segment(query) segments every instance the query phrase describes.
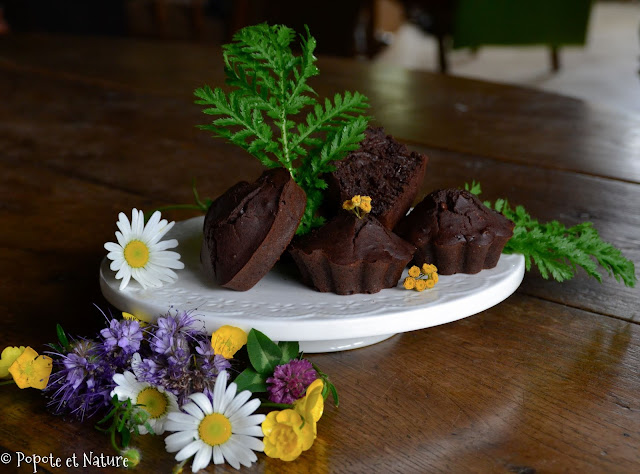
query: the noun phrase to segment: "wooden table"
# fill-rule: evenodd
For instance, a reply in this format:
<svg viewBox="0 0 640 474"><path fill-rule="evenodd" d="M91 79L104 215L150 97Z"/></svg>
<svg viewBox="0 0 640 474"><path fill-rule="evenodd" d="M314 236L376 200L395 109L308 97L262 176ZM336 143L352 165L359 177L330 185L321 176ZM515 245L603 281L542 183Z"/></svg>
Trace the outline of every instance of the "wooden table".
<svg viewBox="0 0 640 474"><path fill-rule="evenodd" d="M602 285L582 274L563 284L543 280L532 271L515 294L492 309L454 323L399 335L369 348L310 357L333 378L342 396L340 408L326 407L315 445L292 464L261 456L250 472L639 472L640 460L640 293L607 277ZM192 91L203 84L218 85L223 82L220 51L212 46L117 39L12 36L0 39L0 209L1 315L0 345L30 345L40 351L55 338L55 323L61 323L70 334L92 336L105 322L93 304L106 307L98 286L98 266L105 253L102 243L112 240L118 211L191 201L190 184L195 176L201 195L215 197L240 179L254 180L261 170L255 159L193 127L208 120L193 103ZM422 193L441 187L457 187L474 179L482 183L486 199L506 197L514 204L523 204L540 220L558 219L569 225L590 219L604 238L623 250L628 258L640 263L640 117L599 108L578 100L527 89L335 59L320 60L321 77L312 83L322 96L349 88L369 95L375 120L400 140L431 157ZM113 455L107 440L88 423L69 422L47 413L41 393L4 386L0 391L0 450L15 456L17 452L65 458L91 452ZM173 462L161 439L145 435L135 442L143 449L143 472L169 472ZM168 217L181 220L191 215L176 212ZM43 464L37 472L53 471Z"/></svg>

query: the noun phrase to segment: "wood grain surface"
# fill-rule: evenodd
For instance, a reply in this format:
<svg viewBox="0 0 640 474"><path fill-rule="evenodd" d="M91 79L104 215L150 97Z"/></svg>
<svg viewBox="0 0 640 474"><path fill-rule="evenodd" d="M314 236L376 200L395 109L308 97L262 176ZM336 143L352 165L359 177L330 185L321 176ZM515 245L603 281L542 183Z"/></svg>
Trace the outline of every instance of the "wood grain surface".
<svg viewBox="0 0 640 474"><path fill-rule="evenodd" d="M395 336L384 342L359 350L308 356L333 378L342 398L339 409L327 405L314 446L293 463L285 463L262 456L247 472L285 473L314 472L519 472L639 472L640 464L640 292L605 276L602 285L580 271L574 280L560 284L542 279L535 271L527 274L519 290L502 304L458 322ZM193 89L204 84L219 85L223 80L219 49L204 45L112 39L13 35L0 40L0 310L3 315L0 345L29 345L40 350L55 338L55 325L60 322L71 334L92 335L105 323L95 306L108 307L99 290L97 268L105 253L102 243L112 240L118 212L136 207L144 209L191 200L191 182L194 177L201 195L214 198L240 179L254 180L262 170L257 160L195 128L208 120L193 103ZM443 187L457 187L472 180L481 181L486 199L506 197L514 204L522 204L540 220L558 219L568 225L587 220L638 265L640 258L640 117L601 109L581 101L534 90L390 68L341 59L320 58L321 76L312 84L323 95L354 89L369 95L375 121L400 140L431 157L421 194ZM4 386L0 389L0 453L66 457L92 452L113 455L106 439L88 423L71 422L47 413L41 393ZM135 441L144 453L140 472L170 472L174 462L159 438L144 435ZM194 214L171 211L167 217L181 220ZM230 467L209 467L207 472L236 472ZM37 472L62 472L41 464ZM117 470L92 468L82 472L113 472ZM33 467L24 466L15 472L33 472Z"/></svg>

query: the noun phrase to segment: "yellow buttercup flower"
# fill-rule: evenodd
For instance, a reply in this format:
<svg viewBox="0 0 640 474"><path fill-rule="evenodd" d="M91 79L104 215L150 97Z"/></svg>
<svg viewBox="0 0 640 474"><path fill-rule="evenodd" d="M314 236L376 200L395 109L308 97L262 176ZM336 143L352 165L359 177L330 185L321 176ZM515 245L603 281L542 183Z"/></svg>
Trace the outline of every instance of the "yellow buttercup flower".
<svg viewBox="0 0 640 474"><path fill-rule="evenodd" d="M24 346L16 347L12 347L10 346L5 348L2 352L0 356L0 379L10 378L9 368L20 355L25 351L26 347Z"/></svg>
<svg viewBox="0 0 640 474"><path fill-rule="evenodd" d="M351 201L355 207L359 207L362 201L362 197L360 195L356 195L352 197Z"/></svg>
<svg viewBox="0 0 640 474"><path fill-rule="evenodd" d="M322 379L317 379L308 386L304 397L294 402L294 410L296 411L302 416L306 423L312 423L313 425L314 433L316 433L316 424L322 416L324 408L324 398L322 394L324 386Z"/></svg>
<svg viewBox="0 0 640 474"><path fill-rule="evenodd" d="M262 425L264 451L267 456L285 461L292 461L298 458L301 453L309 449L312 445L315 438L313 423L305 422L298 412L292 409L286 409L281 411L273 411L268 414Z"/></svg>
<svg viewBox="0 0 640 474"><path fill-rule="evenodd" d="M40 355L30 347L26 347L24 351L13 363L8 369L20 389L31 387L42 390L47 386L52 369L52 360L49 356Z"/></svg>
<svg viewBox="0 0 640 474"><path fill-rule="evenodd" d="M424 290L427 286L427 282L426 280L418 279L415 283L415 290L419 291L420 292Z"/></svg>
<svg viewBox="0 0 640 474"><path fill-rule="evenodd" d="M148 325L148 323L140 318L139 317L127 312L122 312L123 319L127 320L131 320L138 321L140 327L144 327Z"/></svg>
<svg viewBox="0 0 640 474"><path fill-rule="evenodd" d="M433 288L435 285L435 281L432 279L427 279L429 280L424 280L424 281L426 288Z"/></svg>
<svg viewBox="0 0 640 474"><path fill-rule="evenodd" d="M227 359L232 358L238 350L246 344L248 339L247 334L242 329L232 326L226 325L221 327L212 334L211 344L215 354L221 355Z"/></svg>

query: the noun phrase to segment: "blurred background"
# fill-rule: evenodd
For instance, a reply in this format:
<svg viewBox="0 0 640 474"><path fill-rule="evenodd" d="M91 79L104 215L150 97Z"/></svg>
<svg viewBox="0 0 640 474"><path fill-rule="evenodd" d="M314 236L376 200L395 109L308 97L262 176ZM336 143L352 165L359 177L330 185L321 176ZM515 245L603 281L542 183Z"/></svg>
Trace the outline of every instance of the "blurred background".
<svg viewBox="0 0 640 474"><path fill-rule="evenodd" d="M307 24L318 41L318 54L350 57L412 69L418 69L539 88L591 101L621 111L640 112L639 40L640 24L640 1L544 0L325 0L319 1L277 0L0 0L0 36L27 32L81 35L107 35L140 37L160 41L188 41L221 44L229 41L234 31L244 26L263 21L286 24L301 32Z"/></svg>

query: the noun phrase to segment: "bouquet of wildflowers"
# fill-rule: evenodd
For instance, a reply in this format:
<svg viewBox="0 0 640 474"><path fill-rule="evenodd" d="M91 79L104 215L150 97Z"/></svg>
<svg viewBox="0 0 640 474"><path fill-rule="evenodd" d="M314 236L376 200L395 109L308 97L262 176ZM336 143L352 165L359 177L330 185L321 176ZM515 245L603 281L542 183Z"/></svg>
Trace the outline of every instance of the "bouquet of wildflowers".
<svg viewBox="0 0 640 474"><path fill-rule="evenodd" d="M248 334L238 328L224 325L212 334L206 332L203 324L193 312L169 311L151 325L126 312L121 319L104 314L106 325L95 338L72 338L58 325L58 341L46 355L39 355L31 348L9 347L4 350L0 362L0 377L11 378L20 388L31 387L43 389L52 412L81 420L101 416L97 428L110 435L114 448L125 451L134 435L165 435L165 445L181 466L191 459L194 473L211 463L228 463L234 467L249 466L257 460L256 451L286 461L293 460L311 447L317 435L317 423L322 415L325 399L330 392L337 403L335 388L321 371L299 353L297 342L274 342L259 331L251 330Z"/></svg>

